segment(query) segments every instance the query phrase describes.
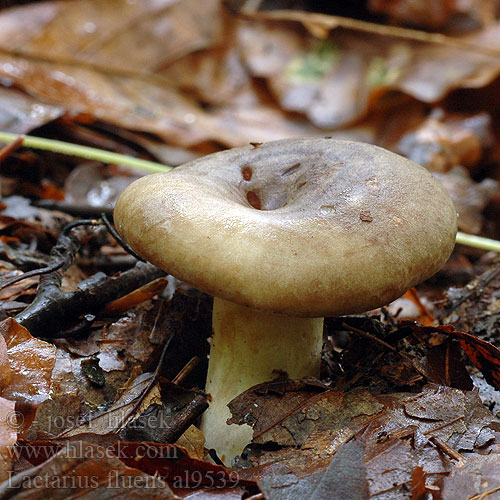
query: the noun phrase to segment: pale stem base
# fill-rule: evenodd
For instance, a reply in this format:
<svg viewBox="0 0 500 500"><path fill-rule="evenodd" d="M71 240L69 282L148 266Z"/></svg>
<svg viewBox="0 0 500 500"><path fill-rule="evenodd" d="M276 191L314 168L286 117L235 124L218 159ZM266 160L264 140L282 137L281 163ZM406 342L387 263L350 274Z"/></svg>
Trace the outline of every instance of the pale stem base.
<svg viewBox="0 0 500 500"><path fill-rule="evenodd" d="M274 379L276 375L273 370L278 369L287 372L290 378L297 379L307 376L318 377L320 372L323 325L323 318L308 318L286 317L258 311L229 302L215 297L213 311L213 338L211 347L206 389L211 396L210 408L203 414L202 429L206 438L206 447L215 449L223 462L230 466L233 457L241 453L243 449L252 439L252 428L247 425L227 425L226 421L232 416L226 404L252 386Z"/></svg>

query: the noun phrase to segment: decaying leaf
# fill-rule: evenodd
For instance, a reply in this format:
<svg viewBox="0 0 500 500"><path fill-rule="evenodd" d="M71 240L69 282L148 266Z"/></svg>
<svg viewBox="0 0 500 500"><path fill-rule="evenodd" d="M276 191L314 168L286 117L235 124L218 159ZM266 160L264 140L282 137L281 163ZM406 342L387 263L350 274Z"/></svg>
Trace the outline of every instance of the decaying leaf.
<svg viewBox="0 0 500 500"><path fill-rule="evenodd" d="M492 81L500 71L498 56L484 54L500 33L500 25L493 24L476 33L457 39L457 46L453 47L453 39L447 46L405 39L401 32L387 30L386 36L377 35L376 26L364 27L363 37L356 31L360 26L332 16L288 10L261 12L248 16L261 22L246 22L241 29L242 51L252 74L268 79L271 87L284 109L304 112L315 125L322 127L336 127L347 124L365 114L371 103L391 90L397 89L425 102L438 102L452 89L463 86L480 86ZM315 34L322 34L324 39L319 41L305 30L289 29L289 21L301 23L311 31L311 26L319 27ZM340 24L353 30L335 30ZM465 52L462 43L469 44L472 50Z"/></svg>
<svg viewBox="0 0 500 500"><path fill-rule="evenodd" d="M317 500L344 500L348 498L363 500L370 498L365 464L363 458L363 442L354 440L340 447L326 470L301 478L291 474L280 474L265 476L257 481L267 500L293 500L301 498L313 498Z"/></svg>
<svg viewBox="0 0 500 500"><path fill-rule="evenodd" d="M271 441L283 446L301 446L314 434L327 430L332 431L346 426L352 429L359 429L360 423L381 410L382 406L367 391L355 390L347 394L330 391L325 392L323 387L296 381L283 380L259 385L246 391L230 403L229 407L233 415L230 423L247 423L254 428L254 442L262 444Z"/></svg>
<svg viewBox="0 0 500 500"><path fill-rule="evenodd" d="M255 483L241 478L238 472L221 466L197 460L189 457L185 450L175 445L152 443L146 443L118 442L113 445L111 449L125 464L136 467L154 476L158 476L166 480L175 488L197 488L201 486L206 486L214 488L221 487L251 486Z"/></svg>
<svg viewBox="0 0 500 500"><path fill-rule="evenodd" d="M492 179L485 179L480 182L474 182L466 169L460 166L456 166L445 173L434 173L435 177L440 181L447 190L455 204L459 217L458 221L459 229L468 233L475 234L480 233L483 223L482 213L484 209L498 192L499 188L498 182Z"/></svg>
<svg viewBox="0 0 500 500"><path fill-rule="evenodd" d="M33 337L28 331L14 320L9 318L0 323L0 331L5 341L7 349L7 355L11 371L10 381L8 386L2 391L2 396L20 403L37 406L50 397L51 377L56 358L56 349L53 345Z"/></svg>
<svg viewBox="0 0 500 500"><path fill-rule="evenodd" d="M434 172L446 172L459 165L470 168L475 167L481 159L486 148L492 144L491 116L485 112L470 116L447 115L443 110L436 109L414 130L408 131L401 139L396 146L396 151L423 166Z"/></svg>
<svg viewBox="0 0 500 500"><path fill-rule="evenodd" d="M57 452L39 465L26 470L11 477L10 481L0 486L0 498L51 499L63 499L75 497L89 499L109 497L111 490L114 498L121 499L132 498L143 499L164 498L173 500L175 496L165 481L158 476L154 477L137 469L126 465L105 447L89 443L80 442L68 444L58 451L38 448L32 448L32 452L38 454L47 451Z"/></svg>
<svg viewBox="0 0 500 500"><path fill-rule="evenodd" d="M17 440L17 432L22 426L22 414L15 411L15 402L0 397L0 482L2 482L9 478L11 471L11 467L13 455L13 448Z"/></svg>
<svg viewBox="0 0 500 500"><path fill-rule="evenodd" d="M451 471L450 476L443 479L441 494L436 497L440 500L454 500L459 498L463 498L468 500L485 499L492 500L500 498L500 455L494 454L489 456L477 456L469 458L466 462L459 464Z"/></svg>
<svg viewBox="0 0 500 500"><path fill-rule="evenodd" d="M424 485L429 486L443 474L448 473L462 453L477 453L481 447L496 440L496 428L500 429L500 420L492 415L481 403L476 391L463 391L435 385L429 385L419 394L401 393L371 396L381 408L370 417L349 419L332 432L330 428L321 430L321 423L309 439L300 446L271 452L265 452L250 460L258 466L245 472L245 477L267 478L272 483L274 477L283 473L292 480L292 485L299 484L298 477L306 477L325 470L330 460L353 438L363 440L363 454L370 494L385 499L405 499L412 483L412 474L416 467L421 467L426 478ZM351 407L354 411L356 394L361 397L363 392L353 391L350 402L344 411L345 416ZM319 394L313 405L321 406L321 399L327 399L329 392ZM303 418L303 426L307 428L311 425ZM347 427L352 432L342 434ZM281 472L275 468L279 465Z"/></svg>
<svg viewBox="0 0 500 500"><path fill-rule="evenodd" d="M449 325L436 328L434 327L415 327L416 331L427 332L434 332L449 336L457 340L460 344L462 348L472 362L483 374L488 382L498 389L500 389L500 350L496 346L473 335L463 332L455 330L453 326Z"/></svg>

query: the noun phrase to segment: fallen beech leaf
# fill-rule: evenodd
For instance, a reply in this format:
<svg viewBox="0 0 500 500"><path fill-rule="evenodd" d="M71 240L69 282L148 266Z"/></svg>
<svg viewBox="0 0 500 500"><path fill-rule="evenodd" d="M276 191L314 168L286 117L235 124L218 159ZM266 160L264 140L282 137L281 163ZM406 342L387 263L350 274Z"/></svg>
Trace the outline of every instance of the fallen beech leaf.
<svg viewBox="0 0 500 500"><path fill-rule="evenodd" d="M188 53L213 44L217 40L220 30L220 9L218 0L207 0L201 4L196 0L177 1L165 0L138 2L128 2L124 0L81 0L76 3L46 2L41 5L24 6L5 10L0 17L1 34L0 43L3 49L28 55L32 58L49 56L55 62L75 61L94 65L110 71L138 72L156 69ZM26 27L26 20L29 16L30 26ZM66 35L71 29L71 36Z"/></svg>
<svg viewBox="0 0 500 500"><path fill-rule="evenodd" d="M233 416L228 423L246 423L252 426L254 431L254 442L261 444L271 441L283 446L302 446L312 434L327 430L335 430L347 425L357 428L362 420L380 411L382 407L371 394L362 389L356 389L348 393L329 391L324 392L325 386L304 381L283 379L278 378L274 381L258 385L249 389L228 404Z"/></svg>
<svg viewBox="0 0 500 500"><path fill-rule="evenodd" d="M115 431L123 426L141 410L141 404L136 407L139 400L150 385L155 374L149 373L144 373L129 381L123 393L115 403L108 409L97 415L93 416L86 421L63 432L60 436L67 438L84 433L91 432L95 434L107 434ZM148 402L154 402L154 398L146 396ZM156 395L158 390L153 387L152 392Z"/></svg>
<svg viewBox="0 0 500 500"><path fill-rule="evenodd" d="M284 109L305 113L314 125L321 127L337 127L350 123L364 115L375 102L392 90L399 90L425 102L437 102L452 90L459 87L480 87L494 80L500 72L499 55L492 53L486 54L500 35L500 24L491 24L476 33L462 37L441 39L441 43L426 43L412 39L410 33L398 31L391 28L328 15L289 10L269 10L245 15L252 20L242 22L239 36L241 51L252 75L268 79L270 87ZM290 28L290 21L301 24L308 29L312 26L320 26L320 42L305 30ZM423 32L417 38L431 41L432 35ZM344 29L334 30L341 25Z"/></svg>
<svg viewBox="0 0 500 500"><path fill-rule="evenodd" d="M482 499L495 500L499 498L500 486L500 454L493 454L488 456L475 456L471 457L464 463L458 464L451 472L450 476L444 478L441 483L441 491L440 495L434 498L441 500L455 500L459 499L476 500Z"/></svg>
<svg viewBox="0 0 500 500"><path fill-rule="evenodd" d="M469 116L447 114L441 109L433 110L428 118L421 123L414 129L407 132L396 145L395 150L399 153L434 172L446 172L458 165L470 168L475 166L480 160L485 149L492 144L491 116L484 112Z"/></svg>
<svg viewBox="0 0 500 500"><path fill-rule="evenodd" d="M330 460L345 442L355 436L364 442L364 457L371 496L385 500L407 500L413 472L417 466L421 467L431 483L451 470L460 452L474 454L487 443L493 447L497 437L495 429L500 428L500 420L483 406L476 390L464 391L436 385L427 385L420 394L402 393L374 395L379 404L383 405L382 411L354 422L346 419L337 431L321 431L314 434L299 448L287 448L276 451L264 451L252 460L256 467L242 471L242 477L258 479L284 474L296 479L307 476L326 469ZM454 452L450 457L434 444L433 440L437 440ZM304 419L304 426L308 428L309 422ZM316 405L321 407L321 400L317 399ZM327 397L326 392L317 397ZM349 405L355 404L352 398Z"/></svg>
<svg viewBox="0 0 500 500"><path fill-rule="evenodd" d="M145 499L162 498L170 500L174 500L175 496L164 480L157 476L153 477L133 467L127 466L104 447L89 443L77 442L69 443L41 464L19 473L12 477L0 487L0 498L11 498L16 497L33 500L41 500L49 498L55 500L71 498L88 499L109 498L111 491L113 499ZM32 451L43 452L39 448Z"/></svg>
<svg viewBox="0 0 500 500"><path fill-rule="evenodd" d="M13 88L6 88L2 86L0 89L0 130L13 133L21 134L25 134L36 128L56 119L63 115L64 111L62 107L50 105L42 102Z"/></svg>
<svg viewBox="0 0 500 500"><path fill-rule="evenodd" d="M475 23L482 20L476 18L483 14L480 4L482 3L470 2L451 1L441 2L417 2L410 0L369 0L368 6L371 12L388 15L392 18L404 23L423 26L427 28L439 28L444 29L456 19L461 17L466 19L471 23ZM467 23L461 23L467 27Z"/></svg>
<svg viewBox="0 0 500 500"><path fill-rule="evenodd" d="M8 355L7 347L4 336L0 336L0 392L6 388L10 382L11 378L11 370Z"/></svg>
<svg viewBox="0 0 500 500"><path fill-rule="evenodd" d="M463 361L462 349L457 341L451 338L447 338L442 344L435 346L429 346L425 360L425 365L424 370L429 381L438 384L469 391L473 389L473 383L471 378Z"/></svg>
<svg viewBox="0 0 500 500"><path fill-rule="evenodd" d="M8 478L11 471L12 458L13 456L12 451L17 439L17 431L22 424L18 420L18 418L22 418L22 415L15 411L15 402L0 397L0 483Z"/></svg>
<svg viewBox="0 0 500 500"><path fill-rule="evenodd" d="M484 179L480 182L476 182L472 180L468 171L463 166L456 166L444 174L437 172L434 175L442 184L448 192L454 202L459 215L458 220L458 225L459 229L468 233L475 234L480 233L483 223L483 218L482 213L484 209L497 194L499 190L500 184L496 181L492 179Z"/></svg>
<svg viewBox="0 0 500 500"><path fill-rule="evenodd" d="M438 327L422 327L412 324L409 326L417 332L436 332L443 335L447 335L457 340L471 361L481 372L487 381L497 389L500 389L500 349L490 343L470 334L456 330L450 325L446 325Z"/></svg>
<svg viewBox="0 0 500 500"><path fill-rule="evenodd" d="M427 492L426 487L426 474L421 466L417 466L414 470L412 474L411 483L411 500L424 500Z"/></svg>
<svg viewBox="0 0 500 500"><path fill-rule="evenodd" d="M495 332L498 327L500 320L500 262L497 258L487 267L485 271L461 288L450 288L446 295L447 300L443 308L444 317L441 318L444 324L454 325L455 329L469 333L479 337L495 338Z"/></svg>
<svg viewBox="0 0 500 500"><path fill-rule="evenodd" d="M11 377L9 385L2 392L2 396L20 403L25 403L35 406L50 398L51 377L56 358L56 349L53 345L31 336L27 329L21 326L13 318L9 318L0 323L0 332L5 340L8 358L11 369Z"/></svg>
<svg viewBox="0 0 500 500"><path fill-rule="evenodd" d="M338 500L353 499L366 500L370 497L368 489L368 484L363 454L364 449L362 441L352 440L339 449L325 471L315 473L304 478L299 478L292 474L278 475L271 474L262 478L257 482L265 496L266 500L292 500L309 498L316 500Z"/></svg>
<svg viewBox="0 0 500 500"><path fill-rule="evenodd" d="M197 488L204 486L215 488L232 488L240 486L254 486L254 481L240 479L238 471L195 459L189 457L185 450L175 445L145 442L141 443L127 442L117 442L109 449L127 465L134 466L151 475L155 475L165 480L175 488Z"/></svg>

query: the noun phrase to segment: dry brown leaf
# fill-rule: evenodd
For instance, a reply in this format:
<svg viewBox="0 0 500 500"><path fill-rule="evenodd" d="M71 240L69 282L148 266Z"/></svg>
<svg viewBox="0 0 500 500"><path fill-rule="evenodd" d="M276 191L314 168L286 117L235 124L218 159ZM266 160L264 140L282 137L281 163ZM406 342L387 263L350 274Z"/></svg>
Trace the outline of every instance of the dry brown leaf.
<svg viewBox="0 0 500 500"><path fill-rule="evenodd" d="M368 500L370 497L365 463L363 459L363 442L353 440L340 448L326 470L314 473L304 478L299 478L292 474L272 474L265 476L258 481L259 486L263 492L267 500L291 500L308 498L318 500L344 500L348 498L363 500Z"/></svg>
<svg viewBox="0 0 500 500"><path fill-rule="evenodd" d="M479 456L471 457L464 463L460 463L455 466L450 475L442 480L442 489L440 495L433 497L440 500L455 500L459 498L463 498L469 500L478 500L482 499L493 500L500 498L500 455L494 454L490 456Z"/></svg>
<svg viewBox="0 0 500 500"><path fill-rule="evenodd" d="M0 46L6 50L0 61L0 75L38 98L66 109L77 119L79 115L109 122L133 130L153 133L167 142L187 146L208 141L234 146L283 138L325 134L303 120L284 116L280 110L269 107L255 90L232 36L238 36L238 24L231 17L223 23L218 0L205 1L201 10L195 0L183 2L142 2L129 6L126 0L85 1L68 3L50 2L8 10L0 14ZM193 93L202 101L218 107L205 110L192 98ZM28 15L30 19L30 28L18 33L19 26ZM158 36L167 38L169 43L158 44ZM183 33L189 27L191 34Z"/></svg>
<svg viewBox="0 0 500 500"><path fill-rule="evenodd" d="M485 149L492 144L491 116L484 112L469 116L446 115L443 110L436 109L417 128L406 133L394 148L397 152L434 172L446 172L458 165L470 168L475 167L482 158Z"/></svg>

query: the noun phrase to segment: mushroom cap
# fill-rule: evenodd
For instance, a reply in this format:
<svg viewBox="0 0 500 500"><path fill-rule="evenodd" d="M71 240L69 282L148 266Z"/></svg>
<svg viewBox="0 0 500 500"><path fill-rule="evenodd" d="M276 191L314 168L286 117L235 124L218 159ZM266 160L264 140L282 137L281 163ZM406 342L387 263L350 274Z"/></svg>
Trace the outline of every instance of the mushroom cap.
<svg viewBox="0 0 500 500"><path fill-rule="evenodd" d="M457 229L456 210L447 192L427 170L405 158L372 145L331 139L306 138L283 140L219 152L190 162L167 173L149 175L132 183L120 196L113 214L118 231L137 253L174 276L209 294L249 307L294 316L328 316L362 312L388 303L438 271L452 253Z"/></svg>

